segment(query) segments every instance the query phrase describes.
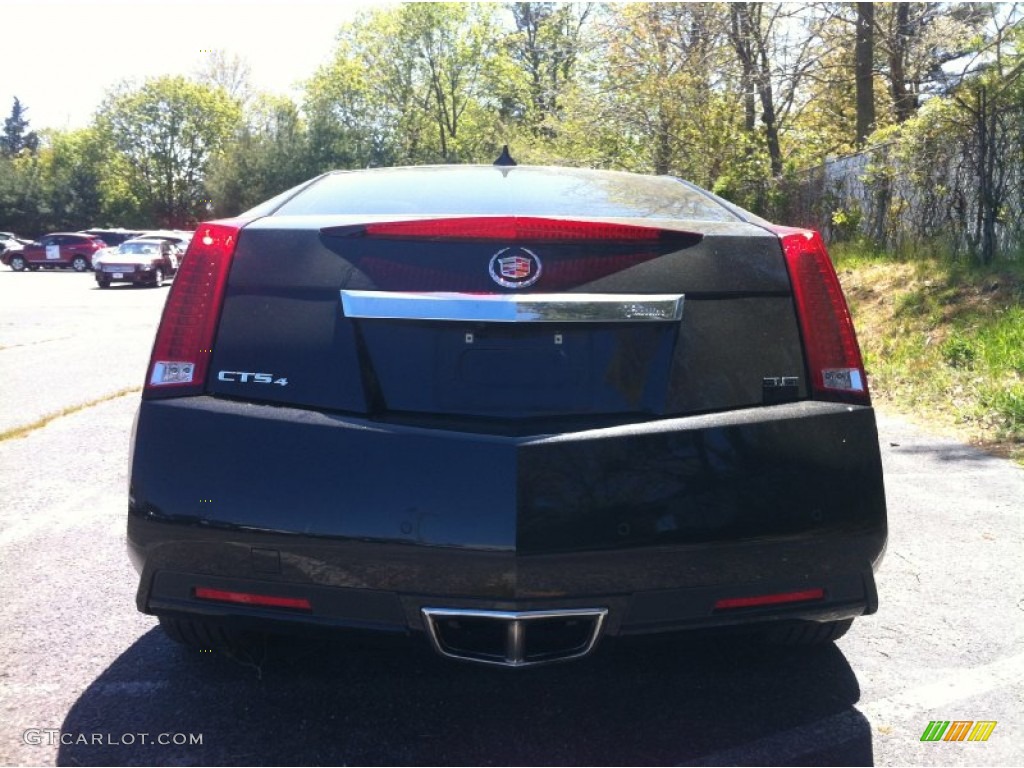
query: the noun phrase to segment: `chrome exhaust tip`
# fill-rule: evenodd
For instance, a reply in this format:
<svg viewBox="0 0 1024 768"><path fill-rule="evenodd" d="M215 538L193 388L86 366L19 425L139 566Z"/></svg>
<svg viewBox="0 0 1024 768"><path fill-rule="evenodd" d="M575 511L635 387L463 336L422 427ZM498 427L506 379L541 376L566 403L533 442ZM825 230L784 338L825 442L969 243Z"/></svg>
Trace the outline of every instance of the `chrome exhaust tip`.
<svg viewBox="0 0 1024 768"><path fill-rule="evenodd" d="M516 612L435 608L421 608L422 614L434 649L442 656L459 660L506 667L523 667L576 659L588 655L596 645L608 612L606 608L530 611Z"/></svg>

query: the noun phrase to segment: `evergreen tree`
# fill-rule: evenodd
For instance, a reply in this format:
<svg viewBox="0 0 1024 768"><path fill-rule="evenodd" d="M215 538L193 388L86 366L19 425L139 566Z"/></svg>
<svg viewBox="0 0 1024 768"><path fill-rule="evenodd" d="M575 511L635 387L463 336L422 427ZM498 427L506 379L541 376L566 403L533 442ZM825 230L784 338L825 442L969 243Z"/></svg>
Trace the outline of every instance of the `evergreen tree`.
<svg viewBox="0 0 1024 768"><path fill-rule="evenodd" d="M15 157L26 149L34 153L38 148L38 138L35 132L28 131L29 122L26 117L27 108L22 105L19 99L15 96L10 116L5 119L3 132L0 136L0 155L9 158Z"/></svg>

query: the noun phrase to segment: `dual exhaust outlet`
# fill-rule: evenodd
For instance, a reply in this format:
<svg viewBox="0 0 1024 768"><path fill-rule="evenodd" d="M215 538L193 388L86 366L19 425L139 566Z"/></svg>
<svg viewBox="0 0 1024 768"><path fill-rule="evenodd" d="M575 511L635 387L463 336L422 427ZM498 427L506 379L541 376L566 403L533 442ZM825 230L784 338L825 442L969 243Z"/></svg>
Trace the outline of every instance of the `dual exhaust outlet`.
<svg viewBox="0 0 1024 768"><path fill-rule="evenodd" d="M581 658L589 654L595 647L607 616L607 608L527 611L518 612L431 608L422 608L421 612L433 647L440 654L448 658L506 667L523 667Z"/></svg>

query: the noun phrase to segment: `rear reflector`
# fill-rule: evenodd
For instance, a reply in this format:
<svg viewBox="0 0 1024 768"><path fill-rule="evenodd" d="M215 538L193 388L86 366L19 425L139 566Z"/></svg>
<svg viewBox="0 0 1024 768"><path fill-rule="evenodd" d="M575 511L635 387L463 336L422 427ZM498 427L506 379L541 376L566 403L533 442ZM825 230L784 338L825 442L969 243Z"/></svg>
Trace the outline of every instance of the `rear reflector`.
<svg viewBox="0 0 1024 768"><path fill-rule="evenodd" d="M195 587L194 594L197 599L265 607L285 608L308 611L312 610L310 601L305 598L293 598L222 590L200 587Z"/></svg>
<svg viewBox="0 0 1024 768"><path fill-rule="evenodd" d="M202 391L226 282L240 229L246 222L242 220L226 220L203 224L199 226L183 259L169 293L154 344L143 397L164 397L197 394Z"/></svg>
<svg viewBox="0 0 1024 768"><path fill-rule="evenodd" d="M837 276L820 235L814 231L781 227L771 227L780 238L791 280L796 307L805 348L812 392L817 399L840 401L866 405L870 404L865 371L850 314Z"/></svg>
<svg viewBox="0 0 1024 768"><path fill-rule="evenodd" d="M380 238L431 240L496 240L504 242L528 241L533 243L587 241L636 242L654 242L679 238L691 241L701 237L692 233L668 231L652 227L589 221L579 221L534 217L508 216L481 217L480 216L378 223L356 228L342 228L323 231L328 235L366 236Z"/></svg>
<svg viewBox="0 0 1024 768"><path fill-rule="evenodd" d="M714 604L714 610L724 610L755 607L812 601L824 599L824 589L819 588L800 591L745 597L721 599Z"/></svg>

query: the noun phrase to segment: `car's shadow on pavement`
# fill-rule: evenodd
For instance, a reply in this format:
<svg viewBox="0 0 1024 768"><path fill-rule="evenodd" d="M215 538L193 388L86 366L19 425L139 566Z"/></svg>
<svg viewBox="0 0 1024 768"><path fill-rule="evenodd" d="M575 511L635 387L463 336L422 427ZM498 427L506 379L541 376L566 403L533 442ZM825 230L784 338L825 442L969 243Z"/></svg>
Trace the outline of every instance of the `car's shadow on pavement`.
<svg viewBox="0 0 1024 768"><path fill-rule="evenodd" d="M515 671L446 661L415 640L301 639L272 641L261 659L231 659L180 648L153 629L122 654L79 698L63 722L58 765L558 765L766 764L813 765L870 765L873 757L869 722L853 708L859 697L858 682L840 650L834 646L796 653L773 652L731 638L681 637L608 642L589 660ZM186 743L198 735L202 744Z"/></svg>

